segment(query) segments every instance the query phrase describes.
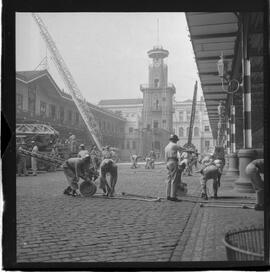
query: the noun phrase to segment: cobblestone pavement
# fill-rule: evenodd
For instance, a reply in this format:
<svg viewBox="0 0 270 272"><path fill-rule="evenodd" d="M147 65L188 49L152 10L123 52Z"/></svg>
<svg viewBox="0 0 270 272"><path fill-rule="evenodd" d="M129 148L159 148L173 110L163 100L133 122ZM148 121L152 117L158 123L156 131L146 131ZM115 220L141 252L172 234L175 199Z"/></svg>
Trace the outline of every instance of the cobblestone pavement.
<svg viewBox="0 0 270 272"><path fill-rule="evenodd" d="M61 194L66 186L66 182L62 172L41 174L37 177L17 177L17 262L60 262L64 261L77 262L82 261L86 262L99 261L169 261L195 205L194 203L165 201L159 202L148 202L129 200L90 198L74 198ZM164 181L166 176L165 166L158 166L153 170L147 170L142 167L134 170L122 165L119 168L119 178L116 188L117 193L125 191L135 194L158 196L165 197L165 185Z"/></svg>
<svg viewBox="0 0 270 272"><path fill-rule="evenodd" d="M66 186L66 181L62 172L41 174L36 177L17 177L17 262L139 262L217 260L226 260L225 249L221 241L227 228L254 221L263 221L263 213L251 210L211 208L199 208L198 197L195 202L173 202L165 200L161 202L145 202L141 201L97 198L70 197L62 194L63 190ZM135 170L126 165L119 165L119 176L116 188L117 193L125 192L135 194L165 197L165 183L166 173L164 165L159 165L153 170L146 170L141 166ZM199 176L183 178L188 185L189 194L199 195ZM251 219L250 213L255 214Z"/></svg>

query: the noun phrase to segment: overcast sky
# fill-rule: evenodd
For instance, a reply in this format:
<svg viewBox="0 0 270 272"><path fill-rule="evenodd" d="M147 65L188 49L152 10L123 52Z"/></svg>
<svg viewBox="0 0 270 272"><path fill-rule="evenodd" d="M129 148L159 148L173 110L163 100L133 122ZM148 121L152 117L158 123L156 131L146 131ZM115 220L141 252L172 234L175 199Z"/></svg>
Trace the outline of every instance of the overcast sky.
<svg viewBox="0 0 270 272"><path fill-rule="evenodd" d="M42 18L83 95L88 101L96 104L102 99L138 98L143 96L138 85L148 83L148 67L150 60L147 55L147 51L157 44L157 19L159 19L159 44L169 51L169 56L166 60L168 67L168 81L174 84L176 88L176 93L175 97L177 101L192 99L195 80L199 80L193 50L188 34L188 29L184 13L39 13ZM39 30L30 13L16 13L16 71L34 70L46 55L46 50L49 58L50 55L40 34ZM65 87L51 59L49 59L49 71L61 89ZM198 98L202 95L200 81L198 87Z"/></svg>

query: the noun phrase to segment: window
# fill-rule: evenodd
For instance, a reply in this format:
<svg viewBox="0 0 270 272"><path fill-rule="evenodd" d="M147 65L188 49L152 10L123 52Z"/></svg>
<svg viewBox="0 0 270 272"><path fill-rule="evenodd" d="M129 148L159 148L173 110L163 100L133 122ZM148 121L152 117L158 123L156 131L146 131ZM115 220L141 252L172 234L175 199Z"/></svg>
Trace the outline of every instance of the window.
<svg viewBox="0 0 270 272"><path fill-rule="evenodd" d="M68 112L68 120L71 121L72 121L72 111L70 109Z"/></svg>
<svg viewBox="0 0 270 272"><path fill-rule="evenodd" d="M150 130L151 126L150 124L147 124L147 130Z"/></svg>
<svg viewBox="0 0 270 272"><path fill-rule="evenodd" d="M163 128L166 128L166 120L162 120Z"/></svg>
<svg viewBox="0 0 270 272"><path fill-rule="evenodd" d="M155 141L154 144L154 148L160 150L160 142L159 141Z"/></svg>
<svg viewBox="0 0 270 272"><path fill-rule="evenodd" d="M184 113L185 112L181 111L179 113L179 121L182 122L184 121Z"/></svg>
<svg viewBox="0 0 270 272"><path fill-rule="evenodd" d="M206 140L208 141L205 141L205 149L208 150L210 146L210 141Z"/></svg>
<svg viewBox="0 0 270 272"><path fill-rule="evenodd" d="M79 113L76 112L75 119L77 124L79 121Z"/></svg>
<svg viewBox="0 0 270 272"><path fill-rule="evenodd" d="M210 130L209 126L205 126L204 129L205 132L209 132Z"/></svg>
<svg viewBox="0 0 270 272"><path fill-rule="evenodd" d="M130 149L130 145L128 140L126 143L126 149Z"/></svg>
<svg viewBox="0 0 270 272"><path fill-rule="evenodd" d="M19 94L16 94L16 108L19 109L23 109L23 95Z"/></svg>
<svg viewBox="0 0 270 272"><path fill-rule="evenodd" d="M199 129L200 128L196 127L194 129L194 136L199 136Z"/></svg>
<svg viewBox="0 0 270 272"><path fill-rule="evenodd" d="M164 97L161 99L165 102L166 101L166 97Z"/></svg>
<svg viewBox="0 0 270 272"><path fill-rule="evenodd" d="M190 121L191 113L191 111L187 111L186 113L187 121L188 123Z"/></svg>
<svg viewBox="0 0 270 272"><path fill-rule="evenodd" d="M56 109L55 105L50 105L50 117L54 119L55 119L56 115Z"/></svg>
<svg viewBox="0 0 270 272"><path fill-rule="evenodd" d="M159 79L154 79L154 86L155 88L159 87Z"/></svg>
<svg viewBox="0 0 270 272"><path fill-rule="evenodd" d="M45 102L41 101L40 102L40 115L44 117L46 116L46 110L47 106Z"/></svg>
<svg viewBox="0 0 270 272"><path fill-rule="evenodd" d="M199 121L200 120L199 113L200 115L199 111L196 111L195 116L195 121Z"/></svg>
<svg viewBox="0 0 270 272"><path fill-rule="evenodd" d="M158 121L154 121L153 123L153 127L156 128L158 128Z"/></svg>
<svg viewBox="0 0 270 272"><path fill-rule="evenodd" d="M133 128L131 127L129 127L129 132L130 134L133 133Z"/></svg>
<svg viewBox="0 0 270 272"><path fill-rule="evenodd" d="M64 122L64 108L62 107L60 107L60 122Z"/></svg>
<svg viewBox="0 0 270 272"><path fill-rule="evenodd" d="M136 142L134 140L132 143L132 148L135 149L136 149Z"/></svg>
<svg viewBox="0 0 270 272"><path fill-rule="evenodd" d="M181 126L179 129L179 137L183 137L184 135L184 130Z"/></svg>

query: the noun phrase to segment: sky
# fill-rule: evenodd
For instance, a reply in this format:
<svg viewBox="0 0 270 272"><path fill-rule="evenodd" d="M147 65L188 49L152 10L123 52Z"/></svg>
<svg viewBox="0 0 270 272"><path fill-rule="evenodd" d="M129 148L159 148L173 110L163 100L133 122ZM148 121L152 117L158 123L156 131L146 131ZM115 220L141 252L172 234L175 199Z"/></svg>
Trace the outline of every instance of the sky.
<svg viewBox="0 0 270 272"><path fill-rule="evenodd" d="M82 94L87 101L96 104L103 99L143 98L140 89L140 84L148 83L148 66L151 62L146 52L158 44L169 51L169 57L165 59L168 66L168 82L173 83L176 88L175 100L180 101L187 99L192 99L195 81L198 80L198 100L202 94L192 47L189 37L189 33L184 13L39 13L70 71ZM39 29L30 13L16 13L16 71L35 70L47 53L48 59L48 69L60 88L67 90L53 63L52 59L40 34Z"/></svg>

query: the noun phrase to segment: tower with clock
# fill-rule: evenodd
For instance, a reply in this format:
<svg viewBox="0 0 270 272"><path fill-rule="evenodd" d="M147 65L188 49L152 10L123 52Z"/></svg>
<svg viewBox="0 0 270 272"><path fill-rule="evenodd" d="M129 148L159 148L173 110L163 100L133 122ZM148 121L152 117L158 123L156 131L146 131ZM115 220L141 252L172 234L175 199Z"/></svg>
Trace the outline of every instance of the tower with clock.
<svg viewBox="0 0 270 272"><path fill-rule="evenodd" d="M173 117L173 96L175 93L175 88L173 84L168 83L168 71L167 64L164 63L164 59L169 56L169 51L162 48L162 46L156 46L147 52L147 54L152 61L149 68L148 84L143 84L139 87L143 94L142 128L144 137L143 142L147 142L145 149L149 149L148 146L153 149L162 153L164 145L168 143L168 137L173 131L172 123Z"/></svg>

